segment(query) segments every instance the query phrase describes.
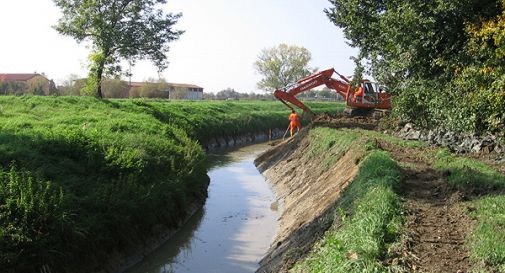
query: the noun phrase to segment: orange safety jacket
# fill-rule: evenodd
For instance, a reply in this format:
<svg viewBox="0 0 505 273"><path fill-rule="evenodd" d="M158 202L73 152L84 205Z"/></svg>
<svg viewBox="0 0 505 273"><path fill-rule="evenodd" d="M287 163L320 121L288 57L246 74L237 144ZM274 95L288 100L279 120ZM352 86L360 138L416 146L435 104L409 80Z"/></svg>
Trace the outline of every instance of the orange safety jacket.
<svg viewBox="0 0 505 273"><path fill-rule="evenodd" d="M363 97L364 93L364 91L362 87L360 86L359 86L354 94L353 101L354 102L356 102L358 96L359 97Z"/></svg>
<svg viewBox="0 0 505 273"><path fill-rule="evenodd" d="M289 117L290 123L290 124L292 127L296 126L301 127L301 124L299 120L299 116L295 113L291 113Z"/></svg>

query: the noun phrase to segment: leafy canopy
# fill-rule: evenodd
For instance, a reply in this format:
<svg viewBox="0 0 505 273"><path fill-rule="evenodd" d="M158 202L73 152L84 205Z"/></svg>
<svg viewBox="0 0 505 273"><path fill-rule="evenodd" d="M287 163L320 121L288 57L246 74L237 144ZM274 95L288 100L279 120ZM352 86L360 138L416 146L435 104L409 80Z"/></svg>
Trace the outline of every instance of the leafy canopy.
<svg viewBox="0 0 505 273"><path fill-rule="evenodd" d="M316 70L308 66L308 64L311 59L311 53L306 48L284 44L281 44L276 47L263 49L259 55L259 59L254 64L255 70L264 77L257 83L258 88L271 92L287 85L311 74Z"/></svg>
<svg viewBox="0 0 505 273"><path fill-rule="evenodd" d="M495 15L498 9L496 0L463 0L433 1L415 0L411 1L393 0L376 1L372 0L330 0L333 6L325 11L330 20L336 25L342 28L351 45L360 49L362 57L371 61L371 70L375 77L383 81L394 80L397 84L405 79L414 77L423 78L438 76L447 71L447 65L454 61L464 48L468 40L468 35L465 29L465 24L479 21L482 18L488 18Z"/></svg>
<svg viewBox="0 0 505 273"><path fill-rule="evenodd" d="M167 0L52 0L61 9L63 14L54 28L61 34L75 38L77 42L90 41L93 47L90 57L90 72L88 84L88 91L92 93L96 92L101 97L101 84L102 74L116 74L121 71L120 60L127 60L133 64L139 59L150 59L161 71L166 68L168 64L166 53L169 49L168 43L175 40L184 32L172 29L182 14L164 13L160 5L165 4Z"/></svg>

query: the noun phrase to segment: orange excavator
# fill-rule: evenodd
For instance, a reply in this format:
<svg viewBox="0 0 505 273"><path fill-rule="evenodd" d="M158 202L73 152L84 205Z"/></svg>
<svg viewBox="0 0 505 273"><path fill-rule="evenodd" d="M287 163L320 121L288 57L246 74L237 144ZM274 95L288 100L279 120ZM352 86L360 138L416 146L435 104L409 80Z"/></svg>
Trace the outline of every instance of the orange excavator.
<svg viewBox="0 0 505 273"><path fill-rule="evenodd" d="M330 89L334 90L344 98L347 106L343 113L350 115L362 115L374 111L385 112L391 109L391 95L385 92L384 87L380 87L379 85L368 80L362 80L361 84L356 89L351 87L351 81L331 68L311 75L281 89L277 89L274 93L274 97L278 99L289 108L293 110L289 103L302 109L304 114L306 112L313 113L308 107L295 97L298 94L304 92L324 84ZM336 79L332 78L333 74L337 74L341 79Z"/></svg>

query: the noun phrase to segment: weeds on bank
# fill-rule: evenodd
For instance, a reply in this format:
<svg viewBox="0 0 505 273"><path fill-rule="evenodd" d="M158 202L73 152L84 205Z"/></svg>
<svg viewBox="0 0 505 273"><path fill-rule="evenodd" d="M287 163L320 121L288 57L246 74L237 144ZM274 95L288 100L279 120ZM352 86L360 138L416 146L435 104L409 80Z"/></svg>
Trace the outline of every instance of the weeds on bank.
<svg viewBox="0 0 505 273"><path fill-rule="evenodd" d="M446 149L442 149L437 152L434 163L437 169L444 171L448 173L448 179L451 184L461 187L473 187L480 191L485 190L494 190L505 189L505 178L497 171L484 163L472 159L461 157L457 157L453 155Z"/></svg>
<svg viewBox="0 0 505 273"><path fill-rule="evenodd" d="M329 230L306 259L295 266L292 272L395 272L395 268L384 266L381 262L387 255L387 246L398 233L398 229L401 224L398 215L402 212L393 189L396 182L383 188L384 184L370 177L392 177L391 181L399 181L400 174L399 167L384 153L375 151L361 165L359 174L341 198L338 210L343 220L342 225ZM468 244L472 258L479 265L472 270L476 272L505 272L505 198L503 194L505 187L505 177L493 168L479 161L454 155L445 149L435 150L420 150L420 156L448 175L448 181L454 186L472 190L483 197L467 202L470 216L476 220L477 224L468 239ZM349 130L320 131L318 127L319 141L313 147L314 156L333 150L338 151L341 147L344 151L356 136L372 137L408 148L424 148L427 144L417 141L409 141L377 132L357 129ZM364 148L371 151L378 147L372 142L366 142ZM372 160L378 152L385 157L380 160ZM380 173L386 169L394 170L390 176ZM347 216L343 213L350 208L354 212ZM363 183L362 177L367 177L368 183ZM382 208L376 212L374 208ZM376 165L382 168L372 168ZM392 161L394 165L387 165Z"/></svg>
<svg viewBox="0 0 505 273"><path fill-rule="evenodd" d="M340 218L341 226L333 226L317 244L307 258L293 267L292 272L388 272L393 269L386 267L380 262L387 256L388 247L396 241L401 225L401 206L399 198L395 193L395 189L400 182L402 173L400 167L385 152L374 150L361 164L359 172L354 181L348 186L339 202L337 212L340 211ZM349 217L344 217L343 211L352 211ZM371 149L374 145L369 145Z"/></svg>
<svg viewBox="0 0 505 273"><path fill-rule="evenodd" d="M321 167L321 171L325 171L334 164L337 160L341 158L345 152L349 149L350 145L359 137L358 133L352 130L343 129L339 130L323 127L318 127L313 129L309 133L309 137L311 140L309 150L310 155L312 158L321 156L321 154L325 154Z"/></svg>
<svg viewBox="0 0 505 273"><path fill-rule="evenodd" d="M505 196L491 196L482 198L471 202L471 206L474 206L474 210L470 212L470 216L474 218L477 222L475 229L469 238L469 242L472 258L477 261L482 261L486 265L498 268L500 272L505 272Z"/></svg>

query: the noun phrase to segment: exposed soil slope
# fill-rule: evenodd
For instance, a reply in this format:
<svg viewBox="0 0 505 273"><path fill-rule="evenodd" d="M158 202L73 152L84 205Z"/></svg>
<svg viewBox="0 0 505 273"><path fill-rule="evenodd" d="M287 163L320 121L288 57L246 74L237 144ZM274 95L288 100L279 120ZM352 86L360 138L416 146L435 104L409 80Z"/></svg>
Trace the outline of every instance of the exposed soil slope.
<svg viewBox="0 0 505 273"><path fill-rule="evenodd" d="M258 167L264 174L272 185L280 203L281 214L278 233L267 255L260 263L261 267L257 272L286 272L295 261L304 255L321 235L332 223L334 217L328 217L334 212L333 207L343 190L355 176L358 170L358 164L363 156L352 148L343 154L335 164L324 170L320 168L325 158L325 154L315 157L310 155L309 149L310 139L306 137L308 130L303 130L299 135L277 146L261 155L255 162Z"/></svg>

